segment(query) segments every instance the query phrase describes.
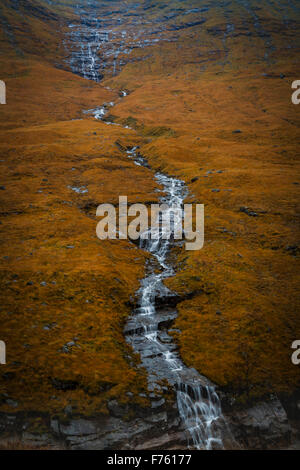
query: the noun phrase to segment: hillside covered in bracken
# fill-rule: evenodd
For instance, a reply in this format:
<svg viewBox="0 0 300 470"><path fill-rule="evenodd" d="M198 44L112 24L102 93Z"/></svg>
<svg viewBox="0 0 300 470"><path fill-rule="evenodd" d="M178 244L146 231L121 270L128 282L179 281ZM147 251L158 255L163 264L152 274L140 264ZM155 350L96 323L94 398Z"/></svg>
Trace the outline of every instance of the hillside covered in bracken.
<svg viewBox="0 0 300 470"><path fill-rule="evenodd" d="M300 339L299 294L299 107L291 103L292 82L300 78L299 55L299 3L294 0L226 0L133 0L122 1L86 0L2 0L0 6L0 79L6 83L7 105L0 105L0 244L1 307L0 312L0 339L6 343L6 364L0 364L0 441L17 437L30 445L85 448L185 448L181 425L176 410L176 394L168 377L153 382L144 355L124 333L139 302L138 293L143 277L161 269L153 255L130 240L98 240L96 233L98 204L111 203L117 207L120 195L127 195L129 203L156 204L165 188L156 173L183 180L188 192L185 202L205 204L205 240L202 250L188 251L175 242L168 255L175 273L163 281L172 294L169 299L158 298L161 342L170 343L185 366L214 384L238 445L247 448L289 447L300 436L300 366L291 363L292 343ZM254 423L256 406L267 410L266 427ZM151 414L158 411L167 414L160 432ZM78 434L69 429L82 421L87 424ZM129 154L143 159L146 164L135 164ZM276 403L276 424L271 403ZM83 443L81 436L94 436Z"/></svg>

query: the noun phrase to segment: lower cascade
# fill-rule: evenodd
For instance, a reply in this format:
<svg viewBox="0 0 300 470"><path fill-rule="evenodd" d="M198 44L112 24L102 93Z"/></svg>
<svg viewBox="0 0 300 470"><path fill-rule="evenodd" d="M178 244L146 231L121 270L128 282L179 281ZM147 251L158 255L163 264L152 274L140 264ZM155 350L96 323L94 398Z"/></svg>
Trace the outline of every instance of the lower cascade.
<svg viewBox="0 0 300 470"><path fill-rule="evenodd" d="M177 391L177 400L178 408L181 418L185 424L185 428L188 434L188 439L192 441L192 445L197 449L204 449L209 450L215 448L224 449L220 425L227 426L223 417L219 398L213 386L204 386L200 385L189 386L186 384L180 384L180 387Z"/></svg>
<svg viewBox="0 0 300 470"><path fill-rule="evenodd" d="M175 274L173 266L168 259L172 243L172 235L176 228L178 221L171 216L171 222L170 227L171 237L165 238L163 228L155 239L140 236L140 247L151 253L156 259L159 265L159 272L152 269L141 282L141 286L138 292L138 305L126 324L125 333L128 341L141 358L141 367L145 367L148 372L149 391L153 392L161 390L159 382L165 378L176 390L178 410L187 436L189 447L197 449L224 449L224 437L230 434L225 420L222 413L220 401L213 384L195 370L187 367L177 355L176 348L164 325L177 317L176 308L168 306L168 299L174 298L174 294L163 284L163 280ZM158 172L154 175L158 183L163 186L160 202L166 204L169 212L172 207L181 207L188 192L183 181ZM137 148L126 151L138 166L142 164L147 165L146 161L137 153Z"/></svg>

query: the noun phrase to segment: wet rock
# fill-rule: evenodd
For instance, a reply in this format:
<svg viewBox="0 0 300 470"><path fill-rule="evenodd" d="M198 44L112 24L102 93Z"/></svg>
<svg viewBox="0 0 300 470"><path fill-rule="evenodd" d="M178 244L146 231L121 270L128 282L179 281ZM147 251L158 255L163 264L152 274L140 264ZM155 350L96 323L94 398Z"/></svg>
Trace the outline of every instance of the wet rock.
<svg viewBox="0 0 300 470"><path fill-rule="evenodd" d="M163 435L146 441L136 446L136 450L145 450L149 449L153 450L158 449L168 449L172 446L177 449L179 445L184 446L186 438L182 431L176 432L167 432ZM186 447L181 447L184 448Z"/></svg>
<svg viewBox="0 0 300 470"><path fill-rule="evenodd" d="M286 410L288 418L290 418L292 422L296 424L300 433L300 390L298 390L291 395L284 396L281 400L285 410Z"/></svg>
<svg viewBox="0 0 300 470"><path fill-rule="evenodd" d="M60 425L59 429L61 434L65 436L82 436L94 434L94 436L97 432L97 427L95 423L93 421L84 419L76 419L78 420L73 420L68 424L67 425L61 424Z"/></svg>
<svg viewBox="0 0 300 470"><path fill-rule="evenodd" d="M165 399L163 398L159 399L161 400L153 401L151 403L151 407L154 408L158 408L164 405L165 401Z"/></svg>
<svg viewBox="0 0 300 470"><path fill-rule="evenodd" d="M51 436L47 434L41 434L26 432L25 430L22 435L22 441L30 446L35 447L44 447L48 446L51 442Z"/></svg>
<svg viewBox="0 0 300 470"><path fill-rule="evenodd" d="M51 419L50 424L50 428L55 434L59 434L60 431L59 426L59 421L56 419Z"/></svg>
<svg viewBox="0 0 300 470"><path fill-rule="evenodd" d="M151 413L147 422L143 419L137 418L129 422L125 422L115 417L105 417L94 420L79 419L70 421L67 425L59 423L57 420L52 420L51 425L52 431L58 436L65 439L69 446L73 449L87 449L91 450L112 449L136 449L138 444L148 441L154 438L161 439L168 431L168 427L173 428L174 424L168 421L168 416L164 413Z"/></svg>
<svg viewBox="0 0 300 470"><path fill-rule="evenodd" d="M248 449L265 449L278 448L279 445L284 446L289 444L292 430L288 420L287 415L280 401L276 398L266 402L261 402L250 408L237 411L230 416L229 420L234 435L238 442Z"/></svg>
<svg viewBox="0 0 300 470"><path fill-rule="evenodd" d="M113 416L119 418L123 417L127 412L128 414L128 408L129 407L120 405L117 400L110 400L107 404L107 406L109 410Z"/></svg>

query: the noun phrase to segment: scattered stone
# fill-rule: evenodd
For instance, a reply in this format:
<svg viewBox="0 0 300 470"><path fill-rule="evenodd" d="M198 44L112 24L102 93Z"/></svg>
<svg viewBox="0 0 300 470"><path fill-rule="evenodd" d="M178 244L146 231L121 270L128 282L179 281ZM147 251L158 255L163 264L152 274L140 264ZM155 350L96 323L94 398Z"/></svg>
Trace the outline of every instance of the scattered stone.
<svg viewBox="0 0 300 470"><path fill-rule="evenodd" d="M72 341L68 343L64 345L63 344L61 351L65 353L70 353L70 348L71 348L76 344Z"/></svg>
<svg viewBox="0 0 300 470"><path fill-rule="evenodd" d="M11 399L7 399L6 402L7 405L11 407L16 408L18 407L18 402Z"/></svg>
<svg viewBox="0 0 300 470"><path fill-rule="evenodd" d="M285 249L289 254L293 256L297 256L299 249L300 248L296 245L290 245L285 248Z"/></svg>
<svg viewBox="0 0 300 470"><path fill-rule="evenodd" d="M234 134L238 134L243 132L239 129L234 130L232 133Z"/></svg>
<svg viewBox="0 0 300 470"><path fill-rule="evenodd" d="M158 408L164 405L165 401L165 399L163 398L159 399L161 400L156 401L152 401L151 403L151 407L154 408Z"/></svg>
<svg viewBox="0 0 300 470"><path fill-rule="evenodd" d="M235 236L237 235L236 232L229 231L227 228L224 228L220 230L224 233L228 233L230 235Z"/></svg>
<svg viewBox="0 0 300 470"><path fill-rule="evenodd" d="M44 325L43 329L47 331L48 331L56 327L57 325L57 323L53 322L55 323L51 323Z"/></svg>
<svg viewBox="0 0 300 470"><path fill-rule="evenodd" d="M84 186L79 187L75 186L69 186L67 187L78 194L83 194L88 193L88 189Z"/></svg>
<svg viewBox="0 0 300 470"><path fill-rule="evenodd" d="M74 390L78 388L79 384L78 382L69 380L63 380L55 378L52 378L51 381L53 387L58 390L64 390L62 391L70 390Z"/></svg>
<svg viewBox="0 0 300 470"><path fill-rule="evenodd" d="M248 216L257 217L258 217L258 214L250 209L246 207L240 207L240 212L242 212L248 215Z"/></svg>
<svg viewBox="0 0 300 470"><path fill-rule="evenodd" d="M150 394L149 392L149 397L152 399L156 399L162 397L156 393L152 392Z"/></svg>

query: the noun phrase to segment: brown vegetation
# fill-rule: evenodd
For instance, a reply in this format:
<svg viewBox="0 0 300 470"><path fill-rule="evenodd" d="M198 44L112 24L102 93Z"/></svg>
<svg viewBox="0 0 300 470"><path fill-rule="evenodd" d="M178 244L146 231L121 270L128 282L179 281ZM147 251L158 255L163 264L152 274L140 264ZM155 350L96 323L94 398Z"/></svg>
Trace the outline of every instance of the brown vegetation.
<svg viewBox="0 0 300 470"><path fill-rule="evenodd" d="M299 372L290 362L291 343L300 333L297 290L298 263L297 204L299 186L296 174L297 132L299 123L298 110L290 101L291 82L299 77L295 49L287 47L294 39L297 24L290 18L289 28L283 25L274 9L260 10L261 24L271 37L275 48L266 62L264 57L265 39L257 33L247 12L237 10L232 1L227 8L215 8L206 13L206 25L179 30L177 41L134 51L133 57L145 60L128 63L121 73L99 85L53 67L53 58L64 54L57 47L62 38L53 33L57 27L56 18L49 21L48 49L27 43L34 35L14 27L16 41L1 57L1 78L7 82L8 105L1 108L1 220L1 339L7 342L8 364L1 371L0 397L2 401L1 410L7 412L30 410L61 413L69 403L77 413L106 413L106 401L113 396L128 402L127 391L135 392L133 402L146 405L139 393L145 388L146 376L129 360L132 355L123 338L122 328L130 309L129 303L143 275L146 255L128 242L100 242L96 237L95 208L102 202L117 202L119 195L128 194L130 202L144 202L157 199L152 174L129 161L116 143L126 146L138 144L153 167L181 177L189 184L190 201L205 203L205 247L199 252L178 252L178 274L167 283L180 294L193 293L192 298L181 303L175 326L181 330L176 339L185 362L244 400L250 397L278 392L291 393L299 384ZM127 89L132 93L113 109L116 121L135 123L136 132L89 119L82 111L116 98L117 92L110 92L102 85L110 85L114 90ZM26 15L27 21L37 38L44 37L44 20ZM235 23L235 35L228 37L225 50L222 41L227 22L225 12ZM88 188L88 193L77 194L69 187ZM67 10L56 15L72 15Z"/></svg>

